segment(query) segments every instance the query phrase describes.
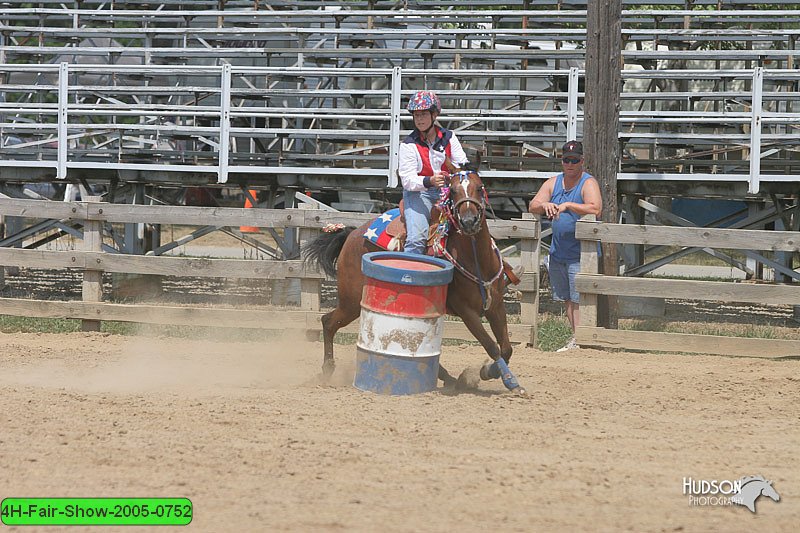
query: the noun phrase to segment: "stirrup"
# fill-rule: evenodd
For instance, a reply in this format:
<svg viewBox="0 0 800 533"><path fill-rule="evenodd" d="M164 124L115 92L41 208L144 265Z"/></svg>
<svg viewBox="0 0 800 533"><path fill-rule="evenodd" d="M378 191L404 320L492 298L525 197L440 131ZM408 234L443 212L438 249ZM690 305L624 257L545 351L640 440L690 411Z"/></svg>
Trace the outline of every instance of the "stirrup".
<svg viewBox="0 0 800 533"><path fill-rule="evenodd" d="M503 294L516 298L520 298L522 294L520 290L513 286L518 283L525 271L524 265L520 264L511 269L513 275L518 279L516 284L507 271L503 271L506 281L504 285Z"/></svg>

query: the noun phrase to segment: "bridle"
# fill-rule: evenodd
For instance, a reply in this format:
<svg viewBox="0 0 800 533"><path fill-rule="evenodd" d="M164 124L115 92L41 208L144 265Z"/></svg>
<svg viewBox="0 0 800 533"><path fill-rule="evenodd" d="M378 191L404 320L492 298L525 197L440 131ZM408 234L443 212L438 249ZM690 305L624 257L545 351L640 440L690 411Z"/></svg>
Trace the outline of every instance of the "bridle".
<svg viewBox="0 0 800 533"><path fill-rule="evenodd" d="M478 217L483 221L487 205L491 206L488 201L488 196L485 187L481 187L483 195L480 201L468 196L452 204L451 191L454 180L458 176L458 184L464 188L465 192L469 184L469 177L470 171L459 171L450 175L450 183L447 191L443 191L443 199L447 194L447 200L441 201L439 205L447 219L456 231L470 237L475 261L475 268L477 275L470 272L453 257L446 248L441 248L436 251L449 260L460 273L479 286L484 310L488 310L492 302L491 287L503 274L503 263L502 254L493 239L491 239L492 248L498 259L500 267L490 280L484 280L481 270L476 245L476 237L483 227L483 223L479 224L476 231L468 232L464 229L459 212L460 206L470 203L474 204L478 210Z"/></svg>
<svg viewBox="0 0 800 533"><path fill-rule="evenodd" d="M464 229L460 214L460 207L466 204L474 204L478 211L478 218L484 219L487 202L487 194L485 189L482 185L483 197L479 201L467 195L453 204L448 215L457 231L469 236L475 236L480 230L480 225L476 231L469 232ZM454 180L457 176L459 185L463 187L465 191L469 183L469 175L473 172L467 171L459 171L451 175L450 180L450 189Z"/></svg>

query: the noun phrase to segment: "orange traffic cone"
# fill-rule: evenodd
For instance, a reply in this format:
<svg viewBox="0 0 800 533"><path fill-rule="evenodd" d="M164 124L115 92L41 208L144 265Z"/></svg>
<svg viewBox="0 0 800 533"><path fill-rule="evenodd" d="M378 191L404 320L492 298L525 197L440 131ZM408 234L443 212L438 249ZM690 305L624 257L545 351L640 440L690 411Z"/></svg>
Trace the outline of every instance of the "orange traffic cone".
<svg viewBox="0 0 800 533"><path fill-rule="evenodd" d="M246 209L255 207L251 201L250 198L251 195L255 200L257 191L253 189L249 189L249 195L245 194L245 201L244 208ZM249 226L240 226L240 231L243 233L259 233L260 231L259 227Z"/></svg>

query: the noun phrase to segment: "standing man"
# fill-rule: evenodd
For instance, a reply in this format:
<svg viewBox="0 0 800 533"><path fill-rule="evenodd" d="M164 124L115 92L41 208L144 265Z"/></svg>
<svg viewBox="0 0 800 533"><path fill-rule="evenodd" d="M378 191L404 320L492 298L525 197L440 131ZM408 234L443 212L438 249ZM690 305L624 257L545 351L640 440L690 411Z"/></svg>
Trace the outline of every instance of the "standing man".
<svg viewBox="0 0 800 533"><path fill-rule="evenodd" d="M400 144L398 173L402 182L407 236L404 251L409 253L426 254L431 209L439 199L439 188L443 186L448 173L445 162L448 157L456 168L467 163L467 158L461 145L453 131L435 126L435 122L441 110L440 100L436 94L430 91L419 91L410 99L407 108L413 116L415 130Z"/></svg>
<svg viewBox="0 0 800 533"><path fill-rule="evenodd" d="M563 172L547 180L530 203L528 212L546 216L552 220L552 238L549 260L549 273L554 301L566 301L566 312L573 334L568 343L556 351L561 352L576 348L575 335L576 327L579 322L579 296L575 284L575 278L580 269L580 243L575 236L576 222L582 215L591 214L599 217L602 209L602 200L599 185L596 179L585 171L582 142L572 140L562 146L562 164Z"/></svg>

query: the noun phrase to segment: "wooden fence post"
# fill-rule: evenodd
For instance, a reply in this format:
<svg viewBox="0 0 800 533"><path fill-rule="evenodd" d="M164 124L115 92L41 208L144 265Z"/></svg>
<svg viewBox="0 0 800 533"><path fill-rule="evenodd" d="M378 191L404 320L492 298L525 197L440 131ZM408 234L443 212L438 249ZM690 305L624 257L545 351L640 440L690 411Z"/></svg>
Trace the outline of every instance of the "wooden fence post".
<svg viewBox="0 0 800 533"><path fill-rule="evenodd" d="M87 268L83 272L82 295L83 302L101 302L103 293L102 284L102 270L91 270ZM102 228L103 222L99 220L84 220L83 245L83 250L89 252L102 252ZM99 331L101 326L101 320L94 320L82 319L82 331ZM101 202L101 196L86 196L85 202Z"/></svg>
<svg viewBox="0 0 800 533"><path fill-rule="evenodd" d="M312 311L320 311L321 287L321 280L317 278L315 279L310 279L303 277L301 280L301 300L300 307L305 310ZM310 242L317 238L320 232L317 228L301 227L299 230L299 242L301 250ZM306 203L301 203L298 207L304 210L309 210L314 208ZM309 212L304 215L309 216Z"/></svg>
<svg viewBox="0 0 800 533"><path fill-rule="evenodd" d="M535 347L538 340L539 285L540 273L540 256L539 252L540 234L539 220L532 213L522 213L522 220L536 220L536 227L532 238L520 238L520 263L524 270L520 287L520 319L522 323L531 325L530 337L527 342L529 346Z"/></svg>
<svg viewBox="0 0 800 533"><path fill-rule="evenodd" d="M322 280L318 278L314 279L303 277L301 280L301 292L300 309L313 312L319 312L321 308L321 284ZM317 228L301 227L298 235L301 254L305 246L319 236L320 232ZM310 340L315 341L319 341L319 332L316 328L312 330L306 330L306 337ZM298 208L306 210L314 209L312 205L301 202ZM312 212L304 213L306 217L311 216ZM304 221L306 227L308 223Z"/></svg>
<svg viewBox="0 0 800 533"><path fill-rule="evenodd" d="M583 274L598 274L598 241L581 240L581 267L580 272ZM597 327L597 295L581 292L580 295L580 315L579 326ZM580 220L593 221L597 220L595 215L586 215ZM581 338L575 339L580 346Z"/></svg>

